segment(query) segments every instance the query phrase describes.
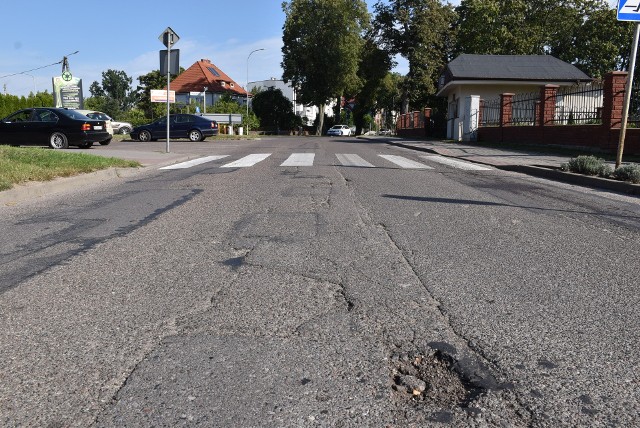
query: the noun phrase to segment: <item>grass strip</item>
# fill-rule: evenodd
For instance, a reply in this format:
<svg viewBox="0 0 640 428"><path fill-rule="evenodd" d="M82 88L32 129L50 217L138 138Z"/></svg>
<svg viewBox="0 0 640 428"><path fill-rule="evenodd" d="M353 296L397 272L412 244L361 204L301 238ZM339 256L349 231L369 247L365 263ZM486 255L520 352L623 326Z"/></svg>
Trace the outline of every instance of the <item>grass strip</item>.
<svg viewBox="0 0 640 428"><path fill-rule="evenodd" d="M28 148L0 146L0 191L10 189L13 185L33 181L48 181L60 177L67 177L115 167L140 167L139 162L91 155L83 153L71 153L42 148Z"/></svg>

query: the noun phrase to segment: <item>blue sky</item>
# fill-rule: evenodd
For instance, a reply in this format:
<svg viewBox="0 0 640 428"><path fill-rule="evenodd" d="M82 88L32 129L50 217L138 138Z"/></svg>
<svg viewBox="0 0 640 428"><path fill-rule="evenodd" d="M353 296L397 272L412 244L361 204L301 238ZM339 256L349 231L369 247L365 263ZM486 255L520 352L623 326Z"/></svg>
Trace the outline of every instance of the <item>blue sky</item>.
<svg viewBox="0 0 640 428"><path fill-rule="evenodd" d="M37 0L30 3L3 2L2 9L3 20L0 31L0 90L15 95L26 95L35 89L52 91L51 78L61 74L61 65L39 68L61 61L64 55L79 51L68 58L72 75L82 78L85 96L89 96L88 88L93 81L102 82L101 73L107 69L124 70L133 80L133 87L137 85L137 77L159 68L158 50L165 48L157 38L169 26L181 37L175 48L180 50L180 65L186 68L201 58L209 59L243 87L247 79L247 57L253 49L266 49L252 55L249 62L249 81L281 77L281 52L284 15L281 9L281 0L196 1L192 0L172 1L163 0L151 2L134 0L114 0L103 2L68 0L61 2ZM401 60L397 71L406 72L406 64ZM3 76L26 71L29 75ZM367 0L371 10L376 1Z"/></svg>

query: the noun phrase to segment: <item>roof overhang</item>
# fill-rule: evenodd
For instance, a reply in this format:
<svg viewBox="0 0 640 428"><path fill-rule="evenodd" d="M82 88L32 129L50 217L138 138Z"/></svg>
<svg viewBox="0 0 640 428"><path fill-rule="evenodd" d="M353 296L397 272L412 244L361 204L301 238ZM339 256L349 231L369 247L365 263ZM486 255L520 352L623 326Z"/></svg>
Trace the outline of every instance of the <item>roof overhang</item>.
<svg viewBox="0 0 640 428"><path fill-rule="evenodd" d="M567 86L588 82L585 80L558 80L554 81L548 80L525 80L509 79L499 80L477 79L469 79L467 80L453 80L444 85L436 94L436 96L448 96L452 89L457 86L466 85L484 86L495 85L511 85L518 84L532 86L540 86L550 84L550 85ZM593 79L588 80L593 82Z"/></svg>

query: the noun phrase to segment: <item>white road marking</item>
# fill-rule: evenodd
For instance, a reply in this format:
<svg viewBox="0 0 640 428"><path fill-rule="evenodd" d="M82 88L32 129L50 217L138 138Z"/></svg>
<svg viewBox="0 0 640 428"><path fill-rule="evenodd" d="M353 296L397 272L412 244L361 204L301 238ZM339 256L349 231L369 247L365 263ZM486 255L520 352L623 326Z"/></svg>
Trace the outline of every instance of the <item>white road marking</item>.
<svg viewBox="0 0 640 428"><path fill-rule="evenodd" d="M412 169L434 169L431 167L423 164L400 156L394 155L378 155L381 157L403 168Z"/></svg>
<svg viewBox="0 0 640 428"><path fill-rule="evenodd" d="M269 157L272 153L263 153L261 154L251 154L240 159L236 161L220 166L223 168L231 168L250 167L264 160Z"/></svg>
<svg viewBox="0 0 640 428"><path fill-rule="evenodd" d="M375 166L369 163L356 154L336 154L338 159L343 166L347 166L366 167L374 168Z"/></svg>
<svg viewBox="0 0 640 428"><path fill-rule="evenodd" d="M292 153L280 166L286 167L307 166L313 166L314 159L315 155L314 153Z"/></svg>
<svg viewBox="0 0 640 428"><path fill-rule="evenodd" d="M216 156L210 156L196 159L176 164L159 168L159 169L164 170L184 169L209 162L227 157L229 155L218 155Z"/></svg>
<svg viewBox="0 0 640 428"><path fill-rule="evenodd" d="M426 160L431 161L453 167L459 169L463 170L476 171L484 171L493 170L493 168L485 166L453 159L437 155L423 155L422 158Z"/></svg>

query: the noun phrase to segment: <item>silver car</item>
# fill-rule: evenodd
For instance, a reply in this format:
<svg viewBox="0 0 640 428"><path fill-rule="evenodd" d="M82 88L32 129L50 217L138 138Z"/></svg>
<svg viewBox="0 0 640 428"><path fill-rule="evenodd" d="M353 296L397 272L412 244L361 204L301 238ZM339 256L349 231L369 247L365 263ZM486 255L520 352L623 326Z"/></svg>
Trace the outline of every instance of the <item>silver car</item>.
<svg viewBox="0 0 640 428"><path fill-rule="evenodd" d="M338 136L348 136L352 135L352 131L350 127L346 125L335 125L327 131L327 135Z"/></svg>

